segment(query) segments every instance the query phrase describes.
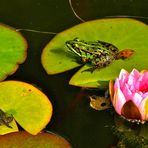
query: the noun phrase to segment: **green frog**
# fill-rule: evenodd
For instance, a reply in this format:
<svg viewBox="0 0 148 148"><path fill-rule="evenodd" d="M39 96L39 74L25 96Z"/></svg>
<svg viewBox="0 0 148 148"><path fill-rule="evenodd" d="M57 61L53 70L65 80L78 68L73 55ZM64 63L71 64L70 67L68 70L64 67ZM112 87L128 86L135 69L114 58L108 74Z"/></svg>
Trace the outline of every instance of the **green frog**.
<svg viewBox="0 0 148 148"><path fill-rule="evenodd" d="M5 125L10 128L12 128L9 124L13 119L12 115L9 115L5 113L5 112L0 109L0 125Z"/></svg>
<svg viewBox="0 0 148 148"><path fill-rule="evenodd" d="M92 73L95 69L100 68L102 68L107 66L113 62L115 60L120 59L124 59L130 57L134 52L134 50L128 49L124 49L126 50L119 51L119 49L115 46L113 44L98 40L96 41L86 41L78 39L80 38L75 38L75 39L67 41L66 44L69 49L75 54L79 57L82 63L90 63L91 66L92 64L92 68L89 69L89 72L91 69Z"/></svg>

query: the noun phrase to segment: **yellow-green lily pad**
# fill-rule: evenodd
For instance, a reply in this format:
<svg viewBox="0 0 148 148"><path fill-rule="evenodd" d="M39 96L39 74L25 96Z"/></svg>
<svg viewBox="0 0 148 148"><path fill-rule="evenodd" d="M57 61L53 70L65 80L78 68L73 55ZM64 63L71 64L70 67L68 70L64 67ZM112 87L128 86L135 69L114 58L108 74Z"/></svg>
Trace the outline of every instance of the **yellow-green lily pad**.
<svg viewBox="0 0 148 148"><path fill-rule="evenodd" d="M69 51L65 44L66 41L71 40L77 37L82 40L91 41L99 40L107 42L112 44L119 48L119 50L127 49L131 49L135 51L132 57L123 60L121 59L113 61L109 66L96 70L92 73L84 70L90 68L90 65L86 64L71 78L70 83L72 85L80 86L85 87L96 87L109 85L106 82L111 79L115 79L118 75L121 69L123 68L130 71L134 68L140 70L144 69L148 69L147 63L148 63L147 53L148 49L148 41L147 43L148 35L148 26L141 22L133 19L125 18L115 18L113 19L102 19L98 20L90 21L77 25L58 34L50 41L44 49L42 55L42 64L44 68L48 74L55 74L63 72L75 68L81 65L76 61L76 57Z"/></svg>
<svg viewBox="0 0 148 148"><path fill-rule="evenodd" d="M0 25L0 66L0 81L4 80L7 76L13 74L17 69L19 64L23 63L25 61L27 54L27 43L23 36L18 32L14 29L8 26L1 24Z"/></svg>
<svg viewBox="0 0 148 148"><path fill-rule="evenodd" d="M47 96L38 89L34 87L34 86L24 82L16 81L3 81L5 82L0 82L0 109L4 111L4 112L12 115L17 123L28 132L34 135L41 131L47 125L51 118L52 114L52 105ZM5 133L8 133L11 129L4 125L3 124L3 128L6 128L2 130L1 129L2 127L0 126L0 135L4 134L5 129ZM15 124L10 124L11 128L15 130L16 130L16 128Z"/></svg>
<svg viewBox="0 0 148 148"><path fill-rule="evenodd" d="M0 135L2 135L13 132L17 132L18 131L18 127L14 119L13 121L9 123L9 125L10 127L5 126L7 125L0 125ZM11 127L13 128L10 128Z"/></svg>
<svg viewBox="0 0 148 148"><path fill-rule="evenodd" d="M36 135L32 135L26 132L22 131L20 132L11 133L1 136L0 137L1 148L71 148L71 145L65 139L60 136L57 135L53 133L40 133Z"/></svg>

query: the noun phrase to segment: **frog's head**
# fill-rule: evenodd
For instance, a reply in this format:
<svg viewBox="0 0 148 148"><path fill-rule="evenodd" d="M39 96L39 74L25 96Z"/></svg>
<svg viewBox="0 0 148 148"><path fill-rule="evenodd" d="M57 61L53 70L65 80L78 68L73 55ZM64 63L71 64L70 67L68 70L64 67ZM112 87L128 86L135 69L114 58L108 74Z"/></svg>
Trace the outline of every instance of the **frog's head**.
<svg viewBox="0 0 148 148"><path fill-rule="evenodd" d="M81 54L81 50L85 50L84 47L85 49L84 43L85 45L84 41L81 40L77 38L75 38L75 39L67 41L66 40L66 45L70 50L76 54L81 57L82 55Z"/></svg>

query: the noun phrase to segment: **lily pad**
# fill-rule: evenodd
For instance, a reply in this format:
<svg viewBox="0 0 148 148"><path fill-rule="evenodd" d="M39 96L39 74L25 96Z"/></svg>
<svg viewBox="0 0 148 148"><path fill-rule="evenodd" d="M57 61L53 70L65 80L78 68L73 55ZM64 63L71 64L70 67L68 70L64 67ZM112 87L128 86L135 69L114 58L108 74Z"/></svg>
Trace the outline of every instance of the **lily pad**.
<svg viewBox="0 0 148 148"><path fill-rule="evenodd" d="M111 79L115 79L118 75L122 67L123 68L129 71L135 68L139 70L148 69L148 66L144 63L148 63L147 53L148 49L148 41L147 43L148 35L148 26L141 22L133 19L125 18L117 18L113 19L102 19L98 20L90 21L77 25L58 34L50 41L44 49L42 55L42 64L44 68L48 74L55 74L63 72L75 68L81 65L76 61L76 57L69 51L65 44L66 41L71 40L77 37L82 40L91 41L99 40L107 42L112 44L119 48L119 50L127 49L131 49L135 51L134 55L124 60L121 59L113 61L110 65L104 68L98 69L92 73L84 70L90 68L90 65L86 64L74 75L70 81L70 84L73 85L85 87L93 87L106 86L109 84L105 82L107 82Z"/></svg>
<svg viewBox="0 0 148 148"><path fill-rule="evenodd" d="M38 148L71 148L70 144L63 138L53 133L40 133L36 135L32 135L26 132L14 132L16 133L12 133L1 136L0 137L1 148L13 148L11 147L20 148Z"/></svg>
<svg viewBox="0 0 148 148"><path fill-rule="evenodd" d="M13 128L8 127L5 125L0 125L0 135L2 135L13 132L17 132L18 130L17 124L16 123L14 119L9 125Z"/></svg>
<svg viewBox="0 0 148 148"><path fill-rule="evenodd" d="M47 96L40 91L40 90L29 84L24 82L16 81L5 81L0 83L0 109L7 113L12 115L19 125L23 128L28 132L34 135L41 131L48 123L50 121L52 114L52 105ZM5 126L5 133L7 133L12 129ZM15 131L16 127L15 124L10 124ZM0 130L0 134L4 134L3 130ZM2 128L0 125L0 129Z"/></svg>
<svg viewBox="0 0 148 148"><path fill-rule="evenodd" d="M19 64L23 63L25 61L27 54L26 49L27 51L27 43L23 36L18 32L14 29L5 25L1 24L0 25L0 66L0 81L4 80L7 76L13 74L17 69Z"/></svg>

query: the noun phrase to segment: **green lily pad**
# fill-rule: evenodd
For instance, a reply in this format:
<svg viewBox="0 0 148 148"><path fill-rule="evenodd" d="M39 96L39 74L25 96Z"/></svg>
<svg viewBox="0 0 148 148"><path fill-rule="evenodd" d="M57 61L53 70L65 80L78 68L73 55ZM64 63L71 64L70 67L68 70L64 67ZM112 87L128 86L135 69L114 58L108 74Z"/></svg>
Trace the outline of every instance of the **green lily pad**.
<svg viewBox="0 0 148 148"><path fill-rule="evenodd" d="M23 128L28 132L34 135L41 131L48 123L50 121L52 114L52 105L47 96L44 94L38 89L31 85L24 82L14 81L5 81L0 83L0 109L4 111L4 112L12 115L19 125ZM8 133L12 129L5 126L5 133ZM10 124L10 125L14 130L16 129L15 124ZM0 130L0 134L4 134L3 130ZM0 128L1 129L1 125Z"/></svg>
<svg viewBox="0 0 148 148"><path fill-rule="evenodd" d="M70 144L63 138L62 137L57 135L53 133L40 133L36 135L32 135L26 132L14 132L16 133L12 133L1 136L0 137L1 148L14 148L12 147L19 148L71 148Z"/></svg>
<svg viewBox="0 0 148 148"><path fill-rule="evenodd" d="M60 33L55 36L47 45L44 49L42 55L42 64L44 68L48 74L55 74L63 72L74 68L80 66L76 61L75 57L72 53L68 51L68 49L65 44L66 40L71 40L77 37L82 40L91 41L99 40L111 43L117 47L121 50L126 49L131 49L135 51L133 56L124 60L117 60L112 63L108 66L104 68L98 69L92 73L84 70L88 69L91 66L86 64L72 77L69 84L73 85L85 87L95 87L104 86L108 85L107 81L111 79L115 79L118 75L121 69L123 68L129 71L136 67L138 70L147 69L148 67L145 63L148 63L147 53L148 47L148 41L147 43L148 35L148 26L141 22L133 19L123 18L116 18L114 19L102 19L93 21L89 21L75 26Z"/></svg>
<svg viewBox="0 0 148 148"><path fill-rule="evenodd" d="M18 32L14 29L5 25L1 24L0 25L0 66L0 81L4 80L7 76L13 74L17 69L19 64L23 63L25 61L27 54L26 49L27 51L27 43L23 36Z"/></svg>

